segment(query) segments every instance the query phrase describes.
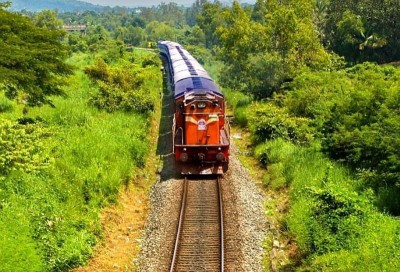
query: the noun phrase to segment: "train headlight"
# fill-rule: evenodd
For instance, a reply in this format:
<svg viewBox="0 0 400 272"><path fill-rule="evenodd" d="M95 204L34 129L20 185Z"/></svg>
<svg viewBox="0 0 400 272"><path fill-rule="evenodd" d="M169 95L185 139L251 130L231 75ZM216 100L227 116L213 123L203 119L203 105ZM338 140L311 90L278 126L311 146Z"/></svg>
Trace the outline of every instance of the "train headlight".
<svg viewBox="0 0 400 272"><path fill-rule="evenodd" d="M186 153L181 153L180 156L180 161L183 162L187 162L188 160L188 154Z"/></svg>
<svg viewBox="0 0 400 272"><path fill-rule="evenodd" d="M201 109L206 108L206 102L198 102L197 104L197 108Z"/></svg>
<svg viewBox="0 0 400 272"><path fill-rule="evenodd" d="M220 162L225 161L225 155L221 152L219 152L216 156L216 160Z"/></svg>

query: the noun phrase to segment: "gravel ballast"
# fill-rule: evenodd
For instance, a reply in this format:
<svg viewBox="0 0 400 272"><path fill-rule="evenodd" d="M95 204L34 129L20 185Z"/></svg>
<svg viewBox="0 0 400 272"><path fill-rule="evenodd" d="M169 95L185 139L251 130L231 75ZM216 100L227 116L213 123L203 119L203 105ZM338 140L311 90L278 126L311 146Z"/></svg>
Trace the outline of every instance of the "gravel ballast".
<svg viewBox="0 0 400 272"><path fill-rule="evenodd" d="M234 145L232 145L229 169L221 181L224 204L225 246L225 271L263 271L262 262L264 251L262 245L267 233L267 226L263 206L265 198L262 192L251 178L249 172L242 165L236 157L237 151ZM178 218L182 188L182 179L170 176L166 177L161 174L160 179L153 186L151 192L151 210L142 241L142 250L137 262L138 271L168 271L171 259L176 229L176 223ZM172 157L167 160L173 165ZM168 168L167 173L172 171ZM164 169L169 167L164 165Z"/></svg>
<svg viewBox="0 0 400 272"><path fill-rule="evenodd" d="M263 205L265 198L264 194L256 185L255 181L252 180L248 171L243 166L237 158L238 152L234 144L231 147L231 156L228 171L222 180L223 196L225 211L225 231L227 240L225 243L226 271L263 271L262 262L264 251L262 246L267 234L267 227Z"/></svg>

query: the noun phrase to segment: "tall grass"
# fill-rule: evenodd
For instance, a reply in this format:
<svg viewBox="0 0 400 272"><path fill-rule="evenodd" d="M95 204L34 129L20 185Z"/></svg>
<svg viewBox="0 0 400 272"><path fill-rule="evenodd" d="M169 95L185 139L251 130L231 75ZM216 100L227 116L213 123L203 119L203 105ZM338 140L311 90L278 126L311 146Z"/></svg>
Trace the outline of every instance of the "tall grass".
<svg viewBox="0 0 400 272"><path fill-rule="evenodd" d="M289 186L290 209L286 219L286 224L291 235L296 241L302 254L306 257L306 261L301 265L300 270L315 271L397 271L400 267L400 220L379 212L372 203L373 195L370 190L362 190L361 181L354 177L346 167L333 163L320 152L318 145L310 147L300 147L280 139L265 143L259 147L258 156L263 152L267 153L267 164L268 171L266 180L269 186L277 188Z"/></svg>
<svg viewBox="0 0 400 272"><path fill-rule="evenodd" d="M117 192L133 178L136 170L144 165L148 149L147 129L152 115L120 112L110 113L96 109L88 104L89 98L98 91L96 86L92 84L82 71L83 66L93 63L93 56L80 54L72 56L69 61L77 66L75 75L68 79L66 90L67 97L53 97L55 108L47 106L29 109L25 117L34 120L49 129L50 133L47 138L39 139L46 153L51 159L47 168L37 173L28 173L13 170L7 175L0 176L0 271L64 271L86 262L91 255L93 246L101 237L99 214L102 207L117 201ZM0 118L16 120L22 116L21 106L0 97L0 103L4 109L0 114ZM157 67L150 67L149 73L153 73L154 77L147 79L151 92L158 93L161 89L161 76ZM139 61L146 56L144 52L137 55L126 56ZM129 60L119 60L122 63Z"/></svg>
<svg viewBox="0 0 400 272"><path fill-rule="evenodd" d="M223 92L228 102L228 105L233 109L234 123L237 124L242 127L246 127L248 123L248 113L246 112L248 104L249 106L252 101L252 99L250 96L246 95L241 92L233 90L228 89L224 89Z"/></svg>

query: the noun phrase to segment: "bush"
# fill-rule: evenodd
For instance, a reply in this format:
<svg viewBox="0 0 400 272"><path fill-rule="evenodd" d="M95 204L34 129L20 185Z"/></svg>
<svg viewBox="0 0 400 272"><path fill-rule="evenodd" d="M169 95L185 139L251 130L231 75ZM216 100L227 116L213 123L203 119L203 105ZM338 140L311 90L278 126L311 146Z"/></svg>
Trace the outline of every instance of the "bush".
<svg viewBox="0 0 400 272"><path fill-rule="evenodd" d="M202 47L193 45L186 45L185 47L188 52L201 64L203 65L210 64L210 61L213 57L209 50L206 49Z"/></svg>
<svg viewBox="0 0 400 272"><path fill-rule="evenodd" d="M279 101L283 107L282 111L296 118L308 117L309 123L315 130L315 136L321 139L323 150L332 158L348 164L356 171L370 172L363 186L371 186L378 195L388 186L393 188L393 193L398 191L400 176L400 140L398 136L400 132L400 87L399 83L400 75L400 70L389 66L383 67L369 63L364 63L341 71L327 72L304 73L295 78L290 87L288 94ZM393 214L400 215L400 206L382 195L380 205L385 206ZM266 131L262 134L265 138L274 132L279 135L284 134L280 126L274 130ZM281 124L285 124L285 120L278 119ZM387 203L383 204L383 199L387 199Z"/></svg>
<svg viewBox="0 0 400 272"><path fill-rule="evenodd" d="M149 57L142 62L147 64L143 66L149 68L138 68L133 64L125 65L118 68L111 68L101 59L94 65L85 68L85 72L99 87L99 91L92 96L89 101L90 103L100 109L103 109L109 112L113 112L119 110L129 112L148 113L153 111L155 107L155 99L154 92L150 92L145 82L145 80L149 74L148 70L154 65L153 57ZM149 59L153 64L148 63Z"/></svg>
<svg viewBox="0 0 400 272"><path fill-rule="evenodd" d="M12 171L17 170L21 170L27 172L36 172L48 166L51 159L44 151L43 138L48 137L49 135L49 130L34 124L20 125L7 120L0 120L0 175L6 175Z"/></svg>
<svg viewBox="0 0 400 272"><path fill-rule="evenodd" d="M314 254L324 254L330 252L341 250L350 250L357 246L366 218L367 209L370 204L368 201L360 197L354 192L347 191L340 188L326 188L322 189L308 188L308 198L312 204L310 210L310 216L311 220L308 221L309 241L307 243Z"/></svg>
<svg viewBox="0 0 400 272"><path fill-rule="evenodd" d="M255 155L267 162L268 173L264 180L273 188L281 188L290 184L289 190L290 206L285 222L302 255L307 259L300 265L299 270L310 271L382 271L380 270L395 271L400 267L400 247L398 242L400 238L400 224L395 218L379 213L373 205L374 198L372 190L360 190L362 181L353 178L349 170L331 162L320 153L320 149L317 144L310 147L300 147L278 138L257 146Z"/></svg>
<svg viewBox="0 0 400 272"><path fill-rule="evenodd" d="M111 76L111 72L108 65L107 64L102 58L98 58L95 65L85 67L84 70L85 74L92 80L95 81L99 80L100 81L107 82L109 81Z"/></svg>
<svg viewBox="0 0 400 272"><path fill-rule="evenodd" d="M254 103L249 115L250 130L252 133L253 141L256 143L260 143L268 140L282 138L296 143L303 144L309 143L312 139L313 134L311 129L309 126L309 120L305 118L291 117L285 110L275 106L271 103L266 104Z"/></svg>
<svg viewBox="0 0 400 272"><path fill-rule="evenodd" d="M99 81L99 92L88 101L93 105L100 109L103 109L109 112L113 112L118 110L122 110L127 112L131 112L146 113L153 111L155 106L153 101L151 99L143 89L135 90L136 91L130 90L127 91L121 88L117 85L113 85L105 84Z"/></svg>
<svg viewBox="0 0 400 272"><path fill-rule="evenodd" d="M14 107L12 102L8 99L4 97L0 97L0 113L11 112L13 111Z"/></svg>
<svg viewBox="0 0 400 272"><path fill-rule="evenodd" d="M294 157L293 155L296 151L295 145L280 138L275 140L271 140L259 145L255 148L255 156L260 162L268 171L263 177L264 185L268 186L274 189L278 189L287 187L291 183L293 179L293 175Z"/></svg>
<svg viewBox="0 0 400 272"><path fill-rule="evenodd" d="M158 55L154 54L155 55L151 55L145 58L142 63L142 67L145 68L148 66L162 67L161 66L161 61Z"/></svg>
<svg viewBox="0 0 400 272"><path fill-rule="evenodd" d="M224 89L223 91L227 101L229 105L233 108L234 118L233 123L237 124L242 127L247 127L248 123L248 111L247 109L249 105L250 105L252 101L251 97L246 95L241 92L228 89Z"/></svg>

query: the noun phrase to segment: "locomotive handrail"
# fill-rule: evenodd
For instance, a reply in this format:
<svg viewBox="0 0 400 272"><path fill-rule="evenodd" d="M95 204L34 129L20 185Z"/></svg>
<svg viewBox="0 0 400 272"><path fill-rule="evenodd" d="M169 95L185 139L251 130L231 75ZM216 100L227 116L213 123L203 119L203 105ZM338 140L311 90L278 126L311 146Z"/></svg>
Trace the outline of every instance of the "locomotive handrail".
<svg viewBox="0 0 400 272"><path fill-rule="evenodd" d="M175 134L176 123L176 119L174 114L173 120L172 131L173 135L172 136L173 140L172 138L173 144L173 154L175 151L175 138L176 132Z"/></svg>
<svg viewBox="0 0 400 272"><path fill-rule="evenodd" d="M183 133L183 129L184 128L180 127L176 130L179 131L180 129L182 137L181 138L181 146L183 143L183 137L184 137Z"/></svg>
<svg viewBox="0 0 400 272"><path fill-rule="evenodd" d="M192 113L182 113L182 115L218 115L221 113L219 112L210 112L198 113L194 113L190 112Z"/></svg>
<svg viewBox="0 0 400 272"><path fill-rule="evenodd" d="M227 147L230 145L228 144L210 144L206 145L202 144L189 144L191 145L183 144L177 144L174 146L179 147L205 147L209 148L216 147L214 148L223 147Z"/></svg>
<svg viewBox="0 0 400 272"><path fill-rule="evenodd" d="M230 144L230 130L231 128L230 123L228 119L225 119L225 123L224 130L228 131L227 132L227 137L228 135L227 139Z"/></svg>

